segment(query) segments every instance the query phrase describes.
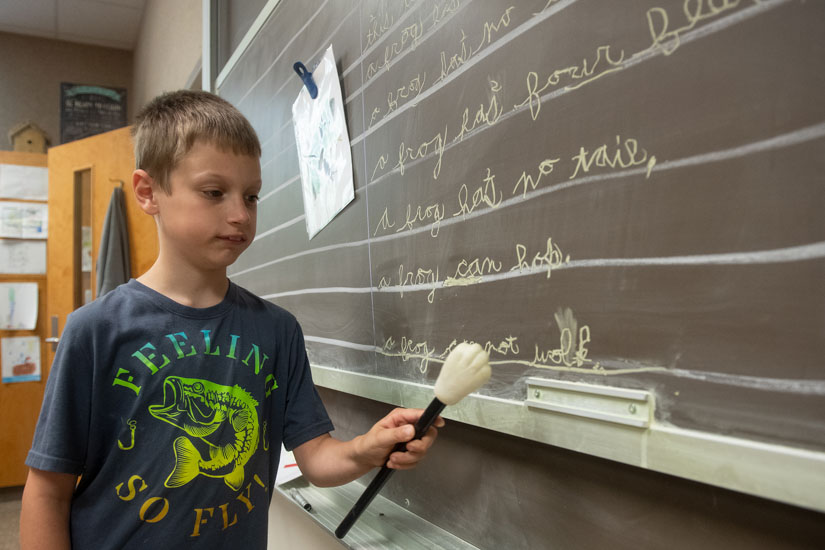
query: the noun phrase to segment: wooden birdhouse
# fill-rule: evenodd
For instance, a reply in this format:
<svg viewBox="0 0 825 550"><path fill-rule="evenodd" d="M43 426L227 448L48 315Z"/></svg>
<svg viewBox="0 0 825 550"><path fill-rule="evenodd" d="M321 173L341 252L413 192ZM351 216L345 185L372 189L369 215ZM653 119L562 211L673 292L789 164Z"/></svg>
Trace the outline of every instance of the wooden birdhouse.
<svg viewBox="0 0 825 550"><path fill-rule="evenodd" d="M50 139L44 130L32 122L28 121L17 125L9 131L8 136L14 151L42 153L46 153L47 148L50 144Z"/></svg>

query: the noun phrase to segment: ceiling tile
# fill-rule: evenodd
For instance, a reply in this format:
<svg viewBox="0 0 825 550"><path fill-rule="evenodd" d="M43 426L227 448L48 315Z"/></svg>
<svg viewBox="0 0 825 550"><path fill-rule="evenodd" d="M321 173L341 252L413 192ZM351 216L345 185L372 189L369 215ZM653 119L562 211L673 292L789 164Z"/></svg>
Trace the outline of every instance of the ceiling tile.
<svg viewBox="0 0 825 550"><path fill-rule="evenodd" d="M56 4L57 0L1 0L0 5L0 29L26 34L30 32L42 36L53 36L56 31L56 17L57 11Z"/></svg>
<svg viewBox="0 0 825 550"><path fill-rule="evenodd" d="M135 45L146 0L0 0L0 31L45 37L62 40L100 45L131 50Z"/></svg>
<svg viewBox="0 0 825 550"><path fill-rule="evenodd" d="M91 0L60 0L58 7L58 25L57 34L59 39L81 41L128 49L133 49L139 30L142 9L120 5L110 2L103 2Z"/></svg>
<svg viewBox="0 0 825 550"><path fill-rule="evenodd" d="M144 6L147 0L92 0L100 3L107 4L111 4L136 9L142 12Z"/></svg>

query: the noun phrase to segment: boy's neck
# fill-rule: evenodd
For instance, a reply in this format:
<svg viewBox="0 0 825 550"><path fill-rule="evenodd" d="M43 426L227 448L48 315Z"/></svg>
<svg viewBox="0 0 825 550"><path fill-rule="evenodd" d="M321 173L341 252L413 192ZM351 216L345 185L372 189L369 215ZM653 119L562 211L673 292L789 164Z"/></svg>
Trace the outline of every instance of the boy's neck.
<svg viewBox="0 0 825 550"><path fill-rule="evenodd" d="M204 308L213 306L221 302L224 298L228 289L229 281L225 272L205 273L198 271L182 272L179 265L177 270L164 269L161 263L157 262L136 280L148 287L182 305L195 308Z"/></svg>

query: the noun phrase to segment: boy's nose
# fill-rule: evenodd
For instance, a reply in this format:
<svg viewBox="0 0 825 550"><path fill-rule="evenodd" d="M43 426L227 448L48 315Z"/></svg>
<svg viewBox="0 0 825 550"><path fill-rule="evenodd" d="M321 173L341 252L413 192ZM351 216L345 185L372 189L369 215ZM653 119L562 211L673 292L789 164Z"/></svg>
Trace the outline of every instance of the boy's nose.
<svg viewBox="0 0 825 550"><path fill-rule="evenodd" d="M245 199L242 197L238 199L230 201L228 207L227 218L230 223L237 224L241 224L248 223L251 219L252 216L249 205Z"/></svg>

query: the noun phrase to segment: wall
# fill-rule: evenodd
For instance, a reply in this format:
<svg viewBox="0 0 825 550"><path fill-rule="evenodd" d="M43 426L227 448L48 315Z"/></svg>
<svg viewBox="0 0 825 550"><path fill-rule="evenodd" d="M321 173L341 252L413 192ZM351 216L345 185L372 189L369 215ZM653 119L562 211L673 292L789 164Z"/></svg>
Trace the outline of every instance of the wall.
<svg viewBox="0 0 825 550"><path fill-rule="evenodd" d="M128 120L132 120L139 107L161 92L185 87L200 67L202 31L202 0L179 0L175 1L147 0L134 52L0 32L0 99L0 150L12 150L7 131L20 122L31 120L48 132L52 145L58 145L60 132L59 93L60 81L128 88Z"/></svg>
<svg viewBox="0 0 825 550"><path fill-rule="evenodd" d="M134 92L131 96L130 104L131 112L137 112L141 106L160 93L186 87L192 76L200 67L202 32L202 0L177 0L173 2L162 0L147 0L140 31L134 52Z"/></svg>
<svg viewBox="0 0 825 550"><path fill-rule="evenodd" d="M37 124L49 134L52 146L60 143L60 82L68 82L126 88L130 96L132 92L132 54L128 51L0 32L0 99L0 150L11 150L12 146L7 137L8 131L18 123L29 120Z"/></svg>

